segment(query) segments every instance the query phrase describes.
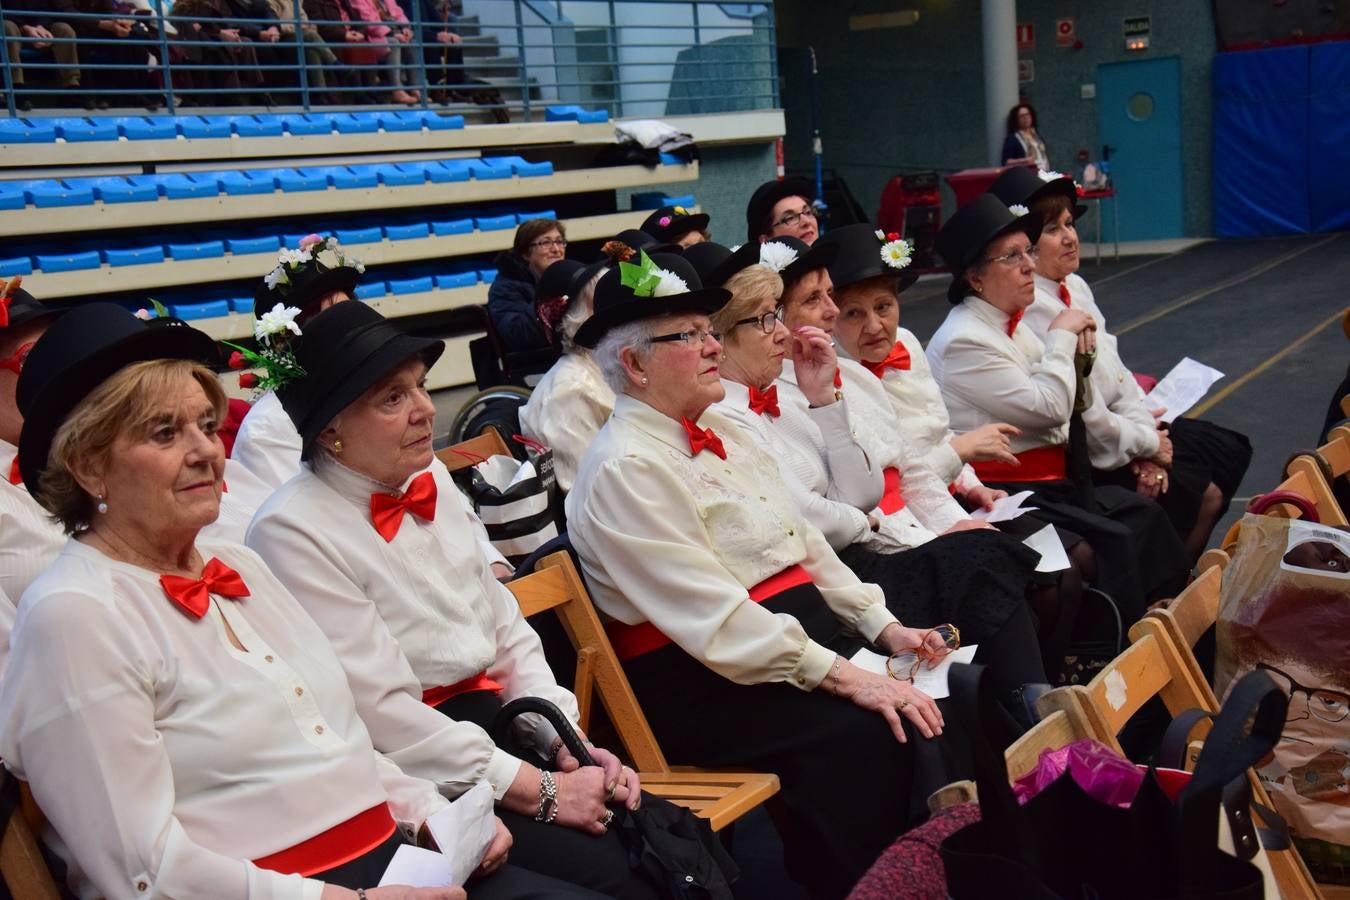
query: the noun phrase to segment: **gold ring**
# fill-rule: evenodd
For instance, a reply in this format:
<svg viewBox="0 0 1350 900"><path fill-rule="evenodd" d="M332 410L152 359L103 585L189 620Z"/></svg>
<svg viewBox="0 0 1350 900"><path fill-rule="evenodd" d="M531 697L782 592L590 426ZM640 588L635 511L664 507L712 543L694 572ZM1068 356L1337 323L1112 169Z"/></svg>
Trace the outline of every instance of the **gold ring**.
<svg viewBox="0 0 1350 900"><path fill-rule="evenodd" d="M1160 483L1166 478L1163 474L1158 474L1155 476L1155 480Z"/></svg>
<svg viewBox="0 0 1350 900"><path fill-rule="evenodd" d="M607 810L604 817L600 821L601 826L608 828L614 818L614 812L611 810Z"/></svg>
<svg viewBox="0 0 1350 900"><path fill-rule="evenodd" d="M901 699L898 706L898 710L903 710L910 705L909 701Z"/></svg>

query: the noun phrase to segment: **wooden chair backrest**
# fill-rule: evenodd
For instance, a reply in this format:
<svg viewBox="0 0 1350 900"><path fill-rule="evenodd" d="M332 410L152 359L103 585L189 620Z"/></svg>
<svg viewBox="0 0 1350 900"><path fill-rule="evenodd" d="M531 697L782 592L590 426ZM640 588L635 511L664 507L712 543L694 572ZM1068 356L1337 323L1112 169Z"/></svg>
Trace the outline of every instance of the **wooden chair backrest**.
<svg viewBox="0 0 1350 900"><path fill-rule="evenodd" d="M1280 491L1290 491L1300 494L1314 503L1321 523L1331 525L1346 525L1347 521L1339 506L1329 485L1323 475L1311 461L1304 461L1308 464L1292 472L1275 490ZM1302 516L1295 507L1285 504L1277 504L1267 510L1266 514L1281 515L1290 518L1298 518Z"/></svg>
<svg viewBox="0 0 1350 900"><path fill-rule="evenodd" d="M1005 752L1005 760L1010 781L1014 781L1034 769L1042 753L1048 750L1055 750L1080 739L1094 737L1092 730L1080 707L1073 704L1066 704L1046 715L1034 726L1014 742Z"/></svg>
<svg viewBox="0 0 1350 900"><path fill-rule="evenodd" d="M570 556L566 551L559 551L540 560L533 573L506 583L527 618L550 609L555 610L577 654L576 680L574 690L580 708L581 728L588 727L593 698L597 693L635 767L643 773L669 772L670 768L643 713Z"/></svg>
<svg viewBox="0 0 1350 900"><path fill-rule="evenodd" d="M1319 448L1319 453L1329 466L1334 479L1343 477L1350 473L1350 425L1339 425L1331 430L1328 442Z"/></svg>
<svg viewBox="0 0 1350 900"><path fill-rule="evenodd" d="M1132 641L1138 641L1146 635L1159 633L1156 625L1168 636L1182 665L1188 670L1190 677L1188 684L1193 685L1199 692L1198 702L1190 705L1212 710L1218 709L1218 703L1207 678L1191 650L1204 633L1215 625L1218 615L1222 584L1222 567L1215 566L1204 570L1167 607L1153 610L1130 628L1129 635Z"/></svg>
<svg viewBox="0 0 1350 900"><path fill-rule="evenodd" d="M504 439L495 427L488 426L477 436L437 451L436 455L451 473L465 468L491 456L498 455L511 456L512 454Z"/></svg>

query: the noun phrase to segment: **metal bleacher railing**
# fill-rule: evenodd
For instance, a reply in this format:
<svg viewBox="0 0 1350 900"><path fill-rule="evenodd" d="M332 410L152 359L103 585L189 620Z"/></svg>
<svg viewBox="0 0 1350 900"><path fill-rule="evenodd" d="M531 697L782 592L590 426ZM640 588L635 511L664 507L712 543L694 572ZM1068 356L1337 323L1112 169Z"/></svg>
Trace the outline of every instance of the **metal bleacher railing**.
<svg viewBox="0 0 1350 900"><path fill-rule="evenodd" d="M77 8L101 12L57 12L53 0L2 0L0 10L7 37L0 45L0 66L8 115L69 115L71 109L140 108L201 111L219 107L286 108L401 106L429 109L466 104L481 105L499 121L542 119L544 107L572 103L618 116L661 116L768 109L778 106L773 3L737 4L698 0L204 0L76 0Z"/></svg>

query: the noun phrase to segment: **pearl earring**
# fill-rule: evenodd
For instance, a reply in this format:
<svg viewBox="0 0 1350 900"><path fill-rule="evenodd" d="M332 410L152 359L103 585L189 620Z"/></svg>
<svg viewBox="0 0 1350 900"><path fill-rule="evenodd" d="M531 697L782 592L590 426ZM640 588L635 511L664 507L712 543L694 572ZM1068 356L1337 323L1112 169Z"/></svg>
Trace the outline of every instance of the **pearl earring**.
<svg viewBox="0 0 1350 900"><path fill-rule="evenodd" d="M335 439L332 446L333 452L340 454L343 449L343 444L341 439Z"/></svg>
<svg viewBox="0 0 1350 900"><path fill-rule="evenodd" d="M649 381L648 377L644 376L641 380L641 384L646 385L648 385Z"/></svg>
<svg viewBox="0 0 1350 900"><path fill-rule="evenodd" d="M99 494L97 497L96 511L100 514L106 514L108 511L108 505L104 499L103 495Z"/></svg>

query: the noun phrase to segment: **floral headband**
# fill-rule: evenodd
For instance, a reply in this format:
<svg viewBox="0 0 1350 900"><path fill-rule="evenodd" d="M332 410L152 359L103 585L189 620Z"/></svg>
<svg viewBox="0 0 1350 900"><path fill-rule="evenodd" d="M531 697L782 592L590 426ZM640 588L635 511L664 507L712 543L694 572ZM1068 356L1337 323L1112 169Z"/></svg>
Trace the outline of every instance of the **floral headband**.
<svg viewBox="0 0 1350 900"><path fill-rule="evenodd" d="M639 251L639 264L619 262L621 285L630 288L636 297L665 297L688 293L690 289L685 281L674 273L658 267L645 251Z"/></svg>
<svg viewBox="0 0 1350 900"><path fill-rule="evenodd" d="M898 233L892 232L887 233L879 229L874 232L878 240L882 242L880 253L883 263L891 268L898 270L908 267L912 261L913 245L908 241L901 238Z"/></svg>
<svg viewBox="0 0 1350 900"><path fill-rule="evenodd" d="M363 274L366 268L362 262L345 254L335 236L323 237L317 234L310 234L300 240L297 251L285 247L278 253L278 265L263 278L267 287L284 297L289 292L279 286L292 286L293 276L313 262L326 270L341 268L352 268Z"/></svg>

